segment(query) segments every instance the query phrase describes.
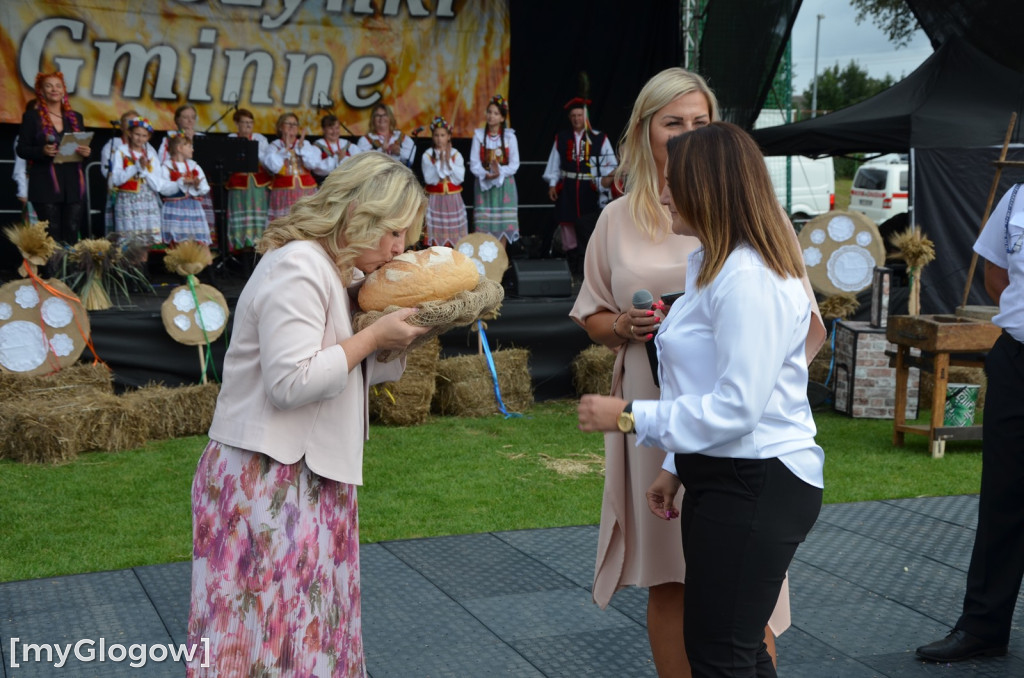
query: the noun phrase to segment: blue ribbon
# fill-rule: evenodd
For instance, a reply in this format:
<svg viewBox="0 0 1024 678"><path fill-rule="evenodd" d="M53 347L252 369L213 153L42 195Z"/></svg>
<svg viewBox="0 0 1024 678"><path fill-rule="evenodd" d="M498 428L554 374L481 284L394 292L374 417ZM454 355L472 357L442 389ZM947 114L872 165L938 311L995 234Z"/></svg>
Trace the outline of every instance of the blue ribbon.
<svg viewBox="0 0 1024 678"><path fill-rule="evenodd" d="M506 419L512 417L522 417L523 415L519 413L509 413L504 405L500 391L498 376L492 354L490 350L483 323L481 320L477 320L480 339L486 359L493 381L495 394L500 412L504 415Z"/></svg>
<svg viewBox="0 0 1024 678"><path fill-rule="evenodd" d="M839 319L837 318L833 320L830 341L830 345L832 352L830 359L829 371L824 385L828 386L831 380L836 361L835 346L836 325ZM826 402L831 401L831 397L826 399Z"/></svg>

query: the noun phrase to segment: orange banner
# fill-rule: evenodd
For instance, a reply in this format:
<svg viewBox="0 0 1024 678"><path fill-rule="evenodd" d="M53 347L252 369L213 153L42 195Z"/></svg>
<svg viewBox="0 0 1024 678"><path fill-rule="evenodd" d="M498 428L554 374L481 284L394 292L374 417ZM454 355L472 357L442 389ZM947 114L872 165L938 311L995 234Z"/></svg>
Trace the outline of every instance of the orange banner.
<svg viewBox="0 0 1024 678"><path fill-rule="evenodd" d="M337 116L352 134L361 135L368 129L370 108L379 101L392 106L400 128L408 132L441 114L454 124L456 136L469 137L473 128L484 125L486 103L495 92L507 96L509 77L509 20L507 0L89 0L4 0L0 8L0 122L19 124L38 71L63 71L73 108L83 114L87 127L106 127L128 109L136 109L158 129L173 129L173 110L186 102L198 108L197 130L234 132L230 110L235 105L254 112L257 131L272 134L278 115L294 111L313 134L320 134L319 118L329 112Z"/></svg>

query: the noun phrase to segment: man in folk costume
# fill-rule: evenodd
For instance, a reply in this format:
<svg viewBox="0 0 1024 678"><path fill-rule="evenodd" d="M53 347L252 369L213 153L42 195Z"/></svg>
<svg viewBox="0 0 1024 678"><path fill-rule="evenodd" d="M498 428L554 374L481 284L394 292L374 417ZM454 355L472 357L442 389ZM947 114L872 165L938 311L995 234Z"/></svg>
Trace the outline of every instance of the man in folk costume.
<svg viewBox="0 0 1024 678"><path fill-rule="evenodd" d="M617 160L607 135L591 127L587 107L592 102L584 97L575 97L564 105L572 129L561 131L556 135L543 176L549 185L549 197L555 204L556 218L560 231L562 248L571 264L579 268L600 206L601 190L610 188L613 182L612 174L617 166Z"/></svg>

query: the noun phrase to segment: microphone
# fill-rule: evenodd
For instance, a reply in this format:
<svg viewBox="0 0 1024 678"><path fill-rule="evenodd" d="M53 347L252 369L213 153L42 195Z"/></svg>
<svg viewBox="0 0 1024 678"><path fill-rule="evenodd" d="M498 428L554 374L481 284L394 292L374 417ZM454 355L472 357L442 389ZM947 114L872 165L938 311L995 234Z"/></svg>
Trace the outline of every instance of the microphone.
<svg viewBox="0 0 1024 678"><path fill-rule="evenodd" d="M654 298L651 292L645 288L635 291L632 297L632 303L634 308L639 309L651 309L654 303ZM660 387L658 376L658 368L657 349L653 340L645 342L645 346L654 384Z"/></svg>
<svg viewBox="0 0 1024 678"><path fill-rule="evenodd" d="M652 308L654 301L652 293L648 290L644 289L639 289L632 296L632 303L634 308L639 309L648 309Z"/></svg>
<svg viewBox="0 0 1024 678"><path fill-rule="evenodd" d="M425 131L426 127L421 125L413 130L411 133L411 136L415 137L419 134Z"/></svg>

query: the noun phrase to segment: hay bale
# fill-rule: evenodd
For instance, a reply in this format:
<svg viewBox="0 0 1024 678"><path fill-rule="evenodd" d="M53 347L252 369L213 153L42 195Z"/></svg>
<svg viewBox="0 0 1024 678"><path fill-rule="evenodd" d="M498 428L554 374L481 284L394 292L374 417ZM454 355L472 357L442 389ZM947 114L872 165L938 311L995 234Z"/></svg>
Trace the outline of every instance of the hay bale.
<svg viewBox="0 0 1024 678"><path fill-rule="evenodd" d="M47 375L32 376L4 371L0 371L0 402L5 403L13 399L35 398L46 399L63 398L67 394L84 389L88 391L97 390L113 394L113 372L103 363L94 364L81 362Z"/></svg>
<svg viewBox="0 0 1024 678"><path fill-rule="evenodd" d="M808 367L808 376L810 381L822 384L824 384L829 374L833 353L830 343L826 342L819 351ZM830 387L834 387L834 382Z"/></svg>
<svg viewBox="0 0 1024 678"><path fill-rule="evenodd" d="M594 344L578 354L571 364L574 386L578 395L589 394L609 395L611 389L613 368L617 353L600 344Z"/></svg>
<svg viewBox="0 0 1024 678"><path fill-rule="evenodd" d="M147 440L158 440L203 434L207 433L211 424L220 388L217 383L170 387L152 384L125 394L122 398L128 407L136 411L143 421L147 422Z"/></svg>
<svg viewBox="0 0 1024 678"><path fill-rule="evenodd" d="M382 424L392 426L408 426L422 424L429 418L431 405L436 388L437 367L441 348L439 338L433 337L430 341L408 352L406 369L399 381L376 384L370 388L369 405L371 417Z"/></svg>
<svg viewBox="0 0 1024 678"><path fill-rule="evenodd" d="M438 363L437 388L433 404L434 410L442 415L476 417L488 416L499 412L492 378L484 354L475 354L455 357L442 360ZM532 384L528 367L529 351L525 349L506 349L492 352L500 390L506 410L510 412L526 411L533 403Z"/></svg>
<svg viewBox="0 0 1024 678"><path fill-rule="evenodd" d="M26 399L7 404L10 434L3 442L3 448L0 454L16 461L32 463L60 463L72 460L81 452L94 450L117 451L132 449L142 446L147 440L148 427L140 414L130 408L121 398L99 390L82 390L55 401Z"/></svg>

